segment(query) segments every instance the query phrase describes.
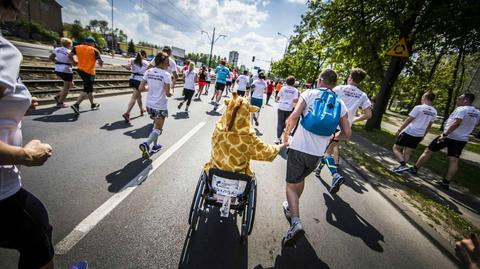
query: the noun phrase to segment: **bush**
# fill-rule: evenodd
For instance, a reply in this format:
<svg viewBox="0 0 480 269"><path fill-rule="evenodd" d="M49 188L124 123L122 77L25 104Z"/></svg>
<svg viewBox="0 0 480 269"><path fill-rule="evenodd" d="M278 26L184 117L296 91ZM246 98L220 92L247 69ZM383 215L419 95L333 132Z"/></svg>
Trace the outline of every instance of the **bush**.
<svg viewBox="0 0 480 269"><path fill-rule="evenodd" d="M33 39L40 41L46 41L50 42L59 39L59 34L53 31L47 29L39 23L35 22L30 23L24 19L20 19L12 23L8 23L0 24L2 28L6 28L9 34L22 38L29 39L29 31L31 31Z"/></svg>

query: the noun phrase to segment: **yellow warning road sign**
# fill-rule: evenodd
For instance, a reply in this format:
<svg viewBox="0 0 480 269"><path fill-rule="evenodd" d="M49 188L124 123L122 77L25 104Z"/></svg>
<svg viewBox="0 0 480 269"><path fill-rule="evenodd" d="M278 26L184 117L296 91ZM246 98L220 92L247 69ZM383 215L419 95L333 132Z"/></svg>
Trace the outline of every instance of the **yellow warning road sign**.
<svg viewBox="0 0 480 269"><path fill-rule="evenodd" d="M400 57L407 58L409 57L409 53L406 42L405 38L401 38L399 41L394 44L395 45L391 47L386 54L386 55L394 57Z"/></svg>

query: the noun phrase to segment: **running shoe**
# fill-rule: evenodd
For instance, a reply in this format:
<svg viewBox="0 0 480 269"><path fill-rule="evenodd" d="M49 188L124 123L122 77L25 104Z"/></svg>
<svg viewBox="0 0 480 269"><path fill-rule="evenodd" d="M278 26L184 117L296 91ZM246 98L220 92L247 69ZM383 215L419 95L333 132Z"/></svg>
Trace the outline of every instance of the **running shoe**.
<svg viewBox="0 0 480 269"><path fill-rule="evenodd" d="M410 166L412 167L409 167L408 172L414 175L416 175L418 173L418 169L414 166Z"/></svg>
<svg viewBox="0 0 480 269"><path fill-rule="evenodd" d="M70 269L87 269L88 267L88 263L85 261L81 261L74 264L74 265L69 268Z"/></svg>
<svg viewBox="0 0 480 269"><path fill-rule="evenodd" d="M129 123L130 121L130 115L127 113L123 113L125 114L122 114L123 119L124 117L125 122Z"/></svg>
<svg viewBox="0 0 480 269"><path fill-rule="evenodd" d="M57 104L59 104L59 96L57 95L58 96L54 96L54 99Z"/></svg>
<svg viewBox="0 0 480 269"><path fill-rule="evenodd" d="M178 106L177 105L178 110L179 108L180 110L183 105L183 102L180 102Z"/></svg>
<svg viewBox="0 0 480 269"><path fill-rule="evenodd" d="M65 108L68 106L63 103L57 103L56 108Z"/></svg>
<svg viewBox="0 0 480 269"><path fill-rule="evenodd" d="M449 183L450 183L449 181L444 179L445 180L435 180L434 183L439 186L445 190L449 190Z"/></svg>
<svg viewBox="0 0 480 269"><path fill-rule="evenodd" d="M394 168L393 171L394 172L397 174L400 174L410 169L407 165L399 165L399 166Z"/></svg>
<svg viewBox="0 0 480 269"><path fill-rule="evenodd" d="M96 110L100 108L100 104L96 103L92 103L94 104L91 104L91 110Z"/></svg>
<svg viewBox="0 0 480 269"><path fill-rule="evenodd" d="M188 105L186 106L184 111L188 113L189 112L188 107L189 109Z"/></svg>
<svg viewBox="0 0 480 269"><path fill-rule="evenodd" d="M77 104L73 104L75 105L70 106L76 115L79 115L80 114L79 109L79 105Z"/></svg>
<svg viewBox="0 0 480 269"><path fill-rule="evenodd" d="M216 103L214 105L214 111L216 111L219 105L220 104Z"/></svg>
<svg viewBox="0 0 480 269"><path fill-rule="evenodd" d="M282 144L282 142L281 138L275 138L275 139L274 143L278 145L281 144Z"/></svg>
<svg viewBox="0 0 480 269"><path fill-rule="evenodd" d="M329 192L332 194L336 194L340 189L340 187L344 182L345 181L343 177L340 174L336 173L332 181L332 185Z"/></svg>
<svg viewBox="0 0 480 269"><path fill-rule="evenodd" d="M162 147L162 145L158 144L157 145L153 145L150 151L150 155L152 155L160 151Z"/></svg>
<svg viewBox="0 0 480 269"><path fill-rule="evenodd" d="M144 116L144 113L148 111L144 108L143 107L140 111L140 116Z"/></svg>
<svg viewBox="0 0 480 269"><path fill-rule="evenodd" d="M148 143L145 142L141 144L140 143L139 147L142 152L142 157L145 159L150 159L150 148L148 144Z"/></svg>
<svg viewBox="0 0 480 269"><path fill-rule="evenodd" d="M289 247L294 246L299 238L305 234L305 232L302 224L300 223L302 222L298 222L293 225L292 224L288 230L283 242L285 246Z"/></svg>
<svg viewBox="0 0 480 269"><path fill-rule="evenodd" d="M206 90L204 94L204 95L208 95L208 90Z"/></svg>
<svg viewBox="0 0 480 269"><path fill-rule="evenodd" d="M285 217L286 217L287 221L291 224L291 215L288 205L288 201L284 201L282 205Z"/></svg>

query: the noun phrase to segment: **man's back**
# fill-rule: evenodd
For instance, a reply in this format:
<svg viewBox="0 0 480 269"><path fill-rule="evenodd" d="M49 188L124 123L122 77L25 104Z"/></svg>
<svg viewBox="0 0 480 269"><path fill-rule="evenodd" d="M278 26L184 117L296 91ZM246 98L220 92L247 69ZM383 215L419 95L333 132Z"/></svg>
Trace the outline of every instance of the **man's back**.
<svg viewBox="0 0 480 269"><path fill-rule="evenodd" d="M215 71L216 75L216 81L220 83L226 84L227 77L230 72L230 70L226 67L222 65L219 65L216 69Z"/></svg>
<svg viewBox="0 0 480 269"><path fill-rule="evenodd" d="M76 45L73 50L76 55L77 55L77 59L78 63L77 64L78 68L87 73L93 75L95 75L95 67L96 61L99 56L98 50L97 50L91 46L85 45Z"/></svg>
<svg viewBox="0 0 480 269"><path fill-rule="evenodd" d="M460 141L468 141L468 136L472 133L476 126L479 122L480 118L480 111L472 106L460 106L455 109L450 116L447 121L445 129L446 131L451 124L452 124L455 119L462 119L460 126L447 136L449 138L454 139Z"/></svg>
<svg viewBox="0 0 480 269"><path fill-rule="evenodd" d="M353 85L341 85L334 88L333 90L341 99L345 104L348 110L350 124L352 124L357 112L358 108L365 109L371 107L371 103L366 94L357 87Z"/></svg>

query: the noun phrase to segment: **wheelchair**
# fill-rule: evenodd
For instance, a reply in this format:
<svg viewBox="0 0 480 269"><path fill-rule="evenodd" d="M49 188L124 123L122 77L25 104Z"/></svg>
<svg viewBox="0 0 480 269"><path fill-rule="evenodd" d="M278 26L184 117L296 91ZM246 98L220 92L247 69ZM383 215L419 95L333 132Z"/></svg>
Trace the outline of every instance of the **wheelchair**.
<svg viewBox="0 0 480 269"><path fill-rule="evenodd" d="M190 209L188 221L192 232L195 232L200 216L208 211L211 207L219 207L221 217L228 218L230 214L240 215L242 219L240 230L240 238L242 243L246 242L247 237L251 234L254 222L256 205L257 189L255 176L251 177L247 175L239 173L229 172L217 169L210 169L207 174L204 172L200 175Z"/></svg>

